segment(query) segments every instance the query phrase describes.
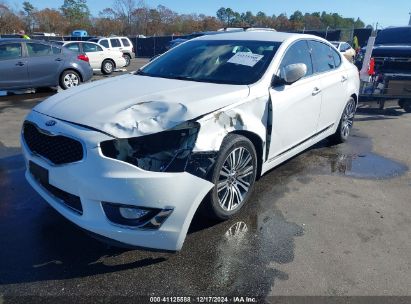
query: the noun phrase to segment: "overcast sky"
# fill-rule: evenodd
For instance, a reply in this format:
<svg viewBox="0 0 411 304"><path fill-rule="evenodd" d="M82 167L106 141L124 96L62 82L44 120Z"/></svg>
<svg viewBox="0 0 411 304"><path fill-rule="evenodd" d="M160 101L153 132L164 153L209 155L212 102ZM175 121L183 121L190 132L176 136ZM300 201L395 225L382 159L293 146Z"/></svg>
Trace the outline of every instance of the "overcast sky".
<svg viewBox="0 0 411 304"><path fill-rule="evenodd" d="M211 15L215 16L216 11L221 7L229 7L241 13L250 10L254 13L262 11L269 15L284 13L291 14L296 10L300 10L304 13L318 11L335 12L345 17L361 18L365 23L373 25L377 22L384 27L396 25L408 25L411 9L411 0L341 0L337 1L323 0L259 0L255 1L239 0L208 0L204 1L198 0L145 0L148 6L155 7L161 4L179 13L193 13ZM87 2L92 14L96 16L100 10L112 6L113 0L88 0ZM39 9L47 8L58 8L63 4L63 0L31 0L30 2ZM5 1L19 9L23 1L11 0Z"/></svg>

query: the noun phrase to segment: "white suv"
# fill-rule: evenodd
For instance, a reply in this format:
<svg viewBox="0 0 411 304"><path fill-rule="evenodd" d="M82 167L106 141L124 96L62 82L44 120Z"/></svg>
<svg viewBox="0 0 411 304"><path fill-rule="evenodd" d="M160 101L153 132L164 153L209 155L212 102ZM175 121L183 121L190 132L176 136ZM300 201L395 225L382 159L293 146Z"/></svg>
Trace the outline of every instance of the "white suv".
<svg viewBox="0 0 411 304"><path fill-rule="evenodd" d="M126 60L126 66L130 65L131 58L135 58L134 48L132 43L128 37L120 37L114 36L116 37L102 37L90 39L89 41L98 43L99 44L110 50L118 50L124 53L124 57Z"/></svg>

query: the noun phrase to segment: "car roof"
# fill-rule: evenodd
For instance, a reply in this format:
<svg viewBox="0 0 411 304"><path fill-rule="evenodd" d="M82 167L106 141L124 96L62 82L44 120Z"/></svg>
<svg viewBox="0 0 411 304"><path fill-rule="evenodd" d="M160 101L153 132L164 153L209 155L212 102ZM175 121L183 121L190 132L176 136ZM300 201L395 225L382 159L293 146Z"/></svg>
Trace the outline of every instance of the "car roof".
<svg viewBox="0 0 411 304"><path fill-rule="evenodd" d="M205 35L194 39L197 40L247 40L266 41L270 41L283 42L289 39L307 38L318 39L319 37L311 35L279 32L262 30L257 30L253 31L233 32L227 32L223 35Z"/></svg>
<svg viewBox="0 0 411 304"><path fill-rule="evenodd" d="M9 42L33 42L47 44L51 44L50 42L43 40L30 39L18 38L0 38L0 43Z"/></svg>
<svg viewBox="0 0 411 304"><path fill-rule="evenodd" d="M106 39L111 39L115 38L114 39L116 38L121 39L125 38L129 39L128 37L124 36L115 36L105 37L101 36L101 37L90 38L93 39L99 39L97 40Z"/></svg>
<svg viewBox="0 0 411 304"><path fill-rule="evenodd" d="M100 46L98 43L88 40L86 41L63 41L64 45L71 43L87 43L94 44Z"/></svg>

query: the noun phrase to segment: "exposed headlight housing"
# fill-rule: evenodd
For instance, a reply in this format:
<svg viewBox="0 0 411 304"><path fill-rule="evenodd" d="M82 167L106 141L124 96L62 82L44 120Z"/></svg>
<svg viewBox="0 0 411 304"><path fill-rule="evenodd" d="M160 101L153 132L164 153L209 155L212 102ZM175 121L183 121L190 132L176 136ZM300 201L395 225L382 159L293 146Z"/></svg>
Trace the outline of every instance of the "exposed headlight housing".
<svg viewBox="0 0 411 304"><path fill-rule="evenodd" d="M126 162L148 171L163 172L183 172L186 168L189 157L194 147L200 127L200 124L196 122L187 122L169 130L149 135L139 137L123 139L118 139L101 142L101 151L104 156Z"/></svg>

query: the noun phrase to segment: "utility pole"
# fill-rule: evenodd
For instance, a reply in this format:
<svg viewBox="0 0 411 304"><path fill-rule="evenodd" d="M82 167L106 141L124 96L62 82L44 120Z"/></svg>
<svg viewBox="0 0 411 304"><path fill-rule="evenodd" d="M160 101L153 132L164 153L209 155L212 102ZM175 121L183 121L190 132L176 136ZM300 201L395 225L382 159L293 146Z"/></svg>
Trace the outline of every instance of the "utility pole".
<svg viewBox="0 0 411 304"><path fill-rule="evenodd" d="M407 25L411 26L411 12L409 13L410 17L409 24Z"/></svg>

